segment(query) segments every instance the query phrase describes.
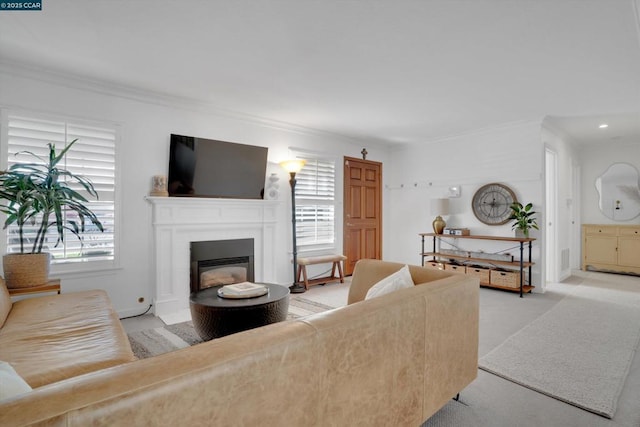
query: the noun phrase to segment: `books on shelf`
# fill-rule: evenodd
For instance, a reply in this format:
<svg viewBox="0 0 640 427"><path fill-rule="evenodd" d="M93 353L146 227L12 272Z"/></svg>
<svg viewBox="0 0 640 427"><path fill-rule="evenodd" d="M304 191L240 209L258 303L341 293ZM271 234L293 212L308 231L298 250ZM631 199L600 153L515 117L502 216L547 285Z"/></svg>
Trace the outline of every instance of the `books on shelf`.
<svg viewBox="0 0 640 427"><path fill-rule="evenodd" d="M237 298L258 296L263 295L268 292L268 288L262 284L258 284L250 282L243 282L222 286L218 292L220 296L230 298Z"/></svg>

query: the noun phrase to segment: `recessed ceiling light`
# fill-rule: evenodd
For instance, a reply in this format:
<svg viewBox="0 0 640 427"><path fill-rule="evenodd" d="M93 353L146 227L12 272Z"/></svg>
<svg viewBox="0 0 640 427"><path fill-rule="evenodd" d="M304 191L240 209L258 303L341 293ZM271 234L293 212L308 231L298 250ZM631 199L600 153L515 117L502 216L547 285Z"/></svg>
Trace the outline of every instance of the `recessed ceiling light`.
<svg viewBox="0 0 640 427"><path fill-rule="evenodd" d="M602 124L600 124L599 127L601 129L607 128L608 126L608 124L604 123Z"/></svg>

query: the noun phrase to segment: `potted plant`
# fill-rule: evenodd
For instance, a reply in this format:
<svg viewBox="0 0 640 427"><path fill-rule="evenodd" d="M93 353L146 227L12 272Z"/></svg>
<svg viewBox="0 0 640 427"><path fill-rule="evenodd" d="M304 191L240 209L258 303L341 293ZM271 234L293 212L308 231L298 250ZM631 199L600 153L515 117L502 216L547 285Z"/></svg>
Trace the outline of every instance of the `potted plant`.
<svg viewBox="0 0 640 427"><path fill-rule="evenodd" d="M516 231L516 237L529 237L529 232L531 228L539 230L536 220L536 218L532 216L537 213L532 210L532 203L528 203L525 207L520 202L516 202L511 205L512 212L509 219L515 220L511 227Z"/></svg>
<svg viewBox="0 0 640 427"><path fill-rule="evenodd" d="M8 171L0 172L0 201L0 211L6 214L4 228L16 224L20 248L19 252L6 254L3 259L4 273L8 288L20 288L41 285L48 281L49 253L44 252L48 229L55 228L57 234L56 247L64 240L65 230L71 231L82 243L81 233L84 232L86 219L90 220L101 232L105 230L96 215L84 204L89 200L72 188L80 185L91 197L99 198L90 181L59 166L60 162L77 140L76 138L60 152L56 153L55 145L49 143L49 157L45 159L29 151L24 151L16 154L27 154L38 160L30 163L17 163L11 166Z"/></svg>

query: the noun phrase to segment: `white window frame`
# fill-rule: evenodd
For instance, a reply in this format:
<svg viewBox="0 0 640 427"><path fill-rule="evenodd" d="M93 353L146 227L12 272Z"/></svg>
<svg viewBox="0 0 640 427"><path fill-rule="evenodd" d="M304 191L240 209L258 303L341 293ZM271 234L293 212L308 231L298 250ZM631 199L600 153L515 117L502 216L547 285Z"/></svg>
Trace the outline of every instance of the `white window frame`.
<svg viewBox="0 0 640 427"><path fill-rule="evenodd" d="M116 123L106 121L92 120L46 113L30 110L25 110L10 108L0 108L0 169L7 170L9 163L9 118L14 116L37 120L50 121L84 127L104 128L114 132L114 159L113 218L113 259L88 260L79 262L52 262L50 266L50 275L65 276L72 276L77 273L83 277L88 273L94 273L106 270L112 270L120 267L120 231L121 227L120 176L121 163L119 149L121 134L121 126ZM0 243L3 253L7 253L8 242L7 230L2 230ZM61 144L55 144L58 152L61 148ZM69 239L78 239L74 236L70 235ZM4 214L0 221L4 224ZM95 199L88 198L90 202Z"/></svg>
<svg viewBox="0 0 640 427"><path fill-rule="evenodd" d="M321 195L316 197L312 195L306 196L300 194L301 190L305 185L303 173L304 169L296 175L296 239L299 252L334 251L337 244L337 216L338 208L336 196L337 196L337 182L336 169L338 164L338 160L331 156L324 154L307 151L295 150L292 155L298 159L302 159L308 162L317 161L315 162L331 163L333 168L333 193L332 197L325 196ZM305 206L328 207L333 207L333 213L332 236L329 240L309 242L305 242L305 236L300 235L299 225L302 224L301 217L301 211Z"/></svg>

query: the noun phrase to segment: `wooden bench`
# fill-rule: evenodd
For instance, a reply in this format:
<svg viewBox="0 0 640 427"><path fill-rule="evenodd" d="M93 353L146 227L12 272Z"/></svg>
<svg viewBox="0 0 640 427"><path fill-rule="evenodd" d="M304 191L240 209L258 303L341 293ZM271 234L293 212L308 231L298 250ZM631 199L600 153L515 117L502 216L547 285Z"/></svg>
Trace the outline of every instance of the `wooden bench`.
<svg viewBox="0 0 640 427"><path fill-rule="evenodd" d="M348 258L343 255L337 254L335 255L330 255L311 257L302 257L297 259L298 266L296 283L303 283L306 290L309 286L337 281L344 284L344 277L342 267L342 262ZM321 277L312 279L308 279L306 266L309 265L328 263L332 262L332 268L330 276ZM336 277L336 269L338 273Z"/></svg>

